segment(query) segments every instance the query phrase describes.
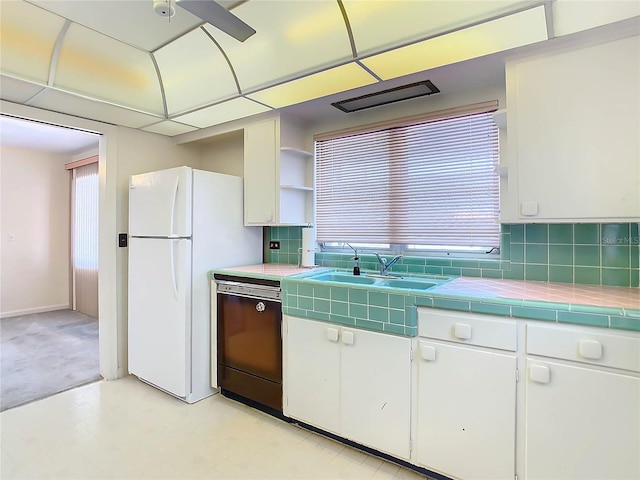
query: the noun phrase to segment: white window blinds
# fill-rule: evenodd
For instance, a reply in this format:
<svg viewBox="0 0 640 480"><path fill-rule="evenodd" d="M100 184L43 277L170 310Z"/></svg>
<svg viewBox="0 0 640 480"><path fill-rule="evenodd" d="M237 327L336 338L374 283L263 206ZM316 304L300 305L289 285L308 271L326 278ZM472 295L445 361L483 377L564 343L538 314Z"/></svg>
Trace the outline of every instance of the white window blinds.
<svg viewBox="0 0 640 480"><path fill-rule="evenodd" d="M315 145L317 184L316 208L317 238L318 242L346 242L432 246L499 247L499 178L495 171L499 158L498 131L491 115L497 106L495 101L461 111L440 112L439 118L426 120L329 138L316 139Z"/></svg>

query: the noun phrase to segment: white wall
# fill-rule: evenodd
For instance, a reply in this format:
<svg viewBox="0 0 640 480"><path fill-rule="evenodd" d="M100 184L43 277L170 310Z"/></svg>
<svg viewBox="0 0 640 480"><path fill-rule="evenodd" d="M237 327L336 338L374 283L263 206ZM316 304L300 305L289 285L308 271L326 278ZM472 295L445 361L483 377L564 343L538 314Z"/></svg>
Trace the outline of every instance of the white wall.
<svg viewBox="0 0 640 480"><path fill-rule="evenodd" d="M216 137L215 141L205 142L199 146L199 150L201 161L200 168L204 170L243 177L244 173L244 139L243 130L238 131L226 134Z"/></svg>
<svg viewBox="0 0 640 480"><path fill-rule="evenodd" d="M0 155L1 184L1 252L0 275L1 286L0 315L6 317L65 308L70 307L70 174L63 166L70 159L66 156L1 145Z"/></svg>

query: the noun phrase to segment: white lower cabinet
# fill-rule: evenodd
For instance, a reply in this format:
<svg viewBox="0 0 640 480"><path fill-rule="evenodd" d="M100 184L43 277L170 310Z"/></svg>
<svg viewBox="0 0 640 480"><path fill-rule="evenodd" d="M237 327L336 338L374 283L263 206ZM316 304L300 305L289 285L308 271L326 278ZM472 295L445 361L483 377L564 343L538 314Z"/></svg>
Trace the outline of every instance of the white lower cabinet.
<svg viewBox="0 0 640 480"><path fill-rule="evenodd" d="M454 479L597 480L640 480L640 333L513 319L490 315L425 308L418 308L418 339L412 339L286 316L285 321L285 415Z"/></svg>
<svg viewBox="0 0 640 480"><path fill-rule="evenodd" d="M525 402L525 476L527 480L552 479L608 480L640 478L640 353L640 337L636 334L601 333L602 329L535 326L527 326L527 372Z"/></svg>
<svg viewBox="0 0 640 480"><path fill-rule="evenodd" d="M517 369L516 348L517 331L515 322L494 317L443 311L434 309L419 309L419 339L417 357L417 386L413 462L426 468L456 479L513 479L515 475L516 403L516 373ZM485 348L497 344L510 350Z"/></svg>
<svg viewBox="0 0 640 480"><path fill-rule="evenodd" d="M382 333L368 331L294 317L285 316L285 414L296 419L353 441L405 460L409 460L410 452L411 370L411 339Z"/></svg>

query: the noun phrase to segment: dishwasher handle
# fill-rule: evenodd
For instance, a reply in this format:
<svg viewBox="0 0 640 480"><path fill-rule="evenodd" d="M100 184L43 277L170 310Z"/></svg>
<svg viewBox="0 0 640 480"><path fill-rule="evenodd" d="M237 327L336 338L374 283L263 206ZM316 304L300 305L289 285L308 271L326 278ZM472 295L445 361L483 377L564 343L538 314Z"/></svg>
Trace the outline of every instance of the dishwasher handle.
<svg viewBox="0 0 640 480"><path fill-rule="evenodd" d="M254 299L281 302L281 289L278 287L227 281L216 281L218 294L230 295Z"/></svg>

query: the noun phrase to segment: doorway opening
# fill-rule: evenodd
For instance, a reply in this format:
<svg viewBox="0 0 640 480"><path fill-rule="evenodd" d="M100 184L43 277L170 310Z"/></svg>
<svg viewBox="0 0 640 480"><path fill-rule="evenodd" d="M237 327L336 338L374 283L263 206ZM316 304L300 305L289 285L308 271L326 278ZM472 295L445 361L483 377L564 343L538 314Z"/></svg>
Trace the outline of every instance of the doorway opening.
<svg viewBox="0 0 640 480"><path fill-rule="evenodd" d="M97 253L98 198L97 163L92 167L95 171L95 187L91 202L75 201L79 208L75 209L72 192L87 189L71 179L81 176L64 166L92 153L97 156L100 135L2 115L0 119L2 130L0 176L2 197L1 202L2 260L0 268L2 303L0 307L0 355L1 373L0 410L30 402L101 378L99 360ZM93 276L84 292L77 288L75 247L72 242L77 222L76 211L95 211L90 223L94 247L90 247ZM79 298L90 298L95 310L77 309ZM83 259L82 268L84 274L86 263Z"/></svg>

